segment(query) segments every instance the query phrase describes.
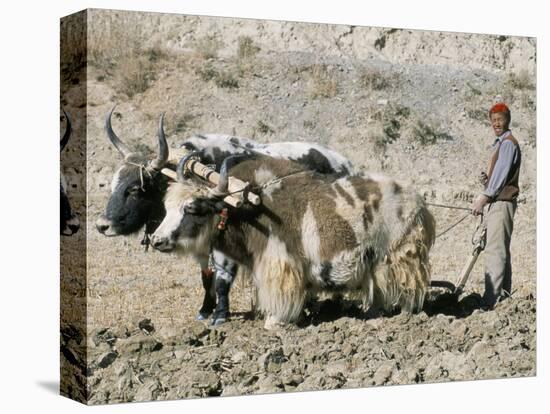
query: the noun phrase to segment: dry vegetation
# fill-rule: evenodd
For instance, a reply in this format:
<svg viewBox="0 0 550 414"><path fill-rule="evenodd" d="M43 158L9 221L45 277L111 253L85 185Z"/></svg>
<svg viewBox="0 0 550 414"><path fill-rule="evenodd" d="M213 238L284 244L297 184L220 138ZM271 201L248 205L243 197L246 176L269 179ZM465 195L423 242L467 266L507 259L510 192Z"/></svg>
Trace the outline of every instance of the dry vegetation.
<svg viewBox="0 0 550 414"><path fill-rule="evenodd" d="M337 95L338 91L338 83L335 74L324 64L315 64L308 70L310 73L310 96L313 98L331 98Z"/></svg>
<svg viewBox="0 0 550 414"><path fill-rule="evenodd" d="M224 44L220 40L213 36L206 36L197 40L195 46L195 51L197 55L204 60L216 59L218 51Z"/></svg>
<svg viewBox="0 0 550 414"><path fill-rule="evenodd" d="M364 68L360 74L360 84L364 87L371 91L379 91L384 90L390 88L398 88L399 77L395 74L389 74L381 70L370 68Z"/></svg>

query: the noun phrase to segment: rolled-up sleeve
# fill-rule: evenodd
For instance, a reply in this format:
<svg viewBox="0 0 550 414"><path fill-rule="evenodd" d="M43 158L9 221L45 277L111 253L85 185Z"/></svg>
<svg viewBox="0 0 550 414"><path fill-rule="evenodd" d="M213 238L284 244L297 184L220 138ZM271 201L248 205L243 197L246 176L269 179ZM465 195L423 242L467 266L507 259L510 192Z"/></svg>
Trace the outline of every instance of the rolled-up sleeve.
<svg viewBox="0 0 550 414"><path fill-rule="evenodd" d="M508 175L516 157L517 157L517 149L513 142L506 140L500 146L498 158L495 164L491 177L483 194L492 199L497 196L505 185Z"/></svg>

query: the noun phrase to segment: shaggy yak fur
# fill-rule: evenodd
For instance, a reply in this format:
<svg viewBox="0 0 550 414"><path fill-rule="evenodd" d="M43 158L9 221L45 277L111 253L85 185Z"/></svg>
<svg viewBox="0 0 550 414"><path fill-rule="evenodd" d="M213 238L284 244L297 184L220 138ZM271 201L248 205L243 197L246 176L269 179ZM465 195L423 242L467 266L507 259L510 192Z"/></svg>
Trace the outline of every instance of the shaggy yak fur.
<svg viewBox="0 0 550 414"><path fill-rule="evenodd" d="M398 307L409 312L421 309L430 281L429 251L435 239L435 221L421 197L386 176L367 175L333 178L304 170L302 166L287 160L263 157L244 161L231 170L231 176L250 182L257 192L262 184L270 183L261 192L262 204L258 206L249 205L236 209L224 204L219 197L211 194L206 187L192 179L171 185L165 199L166 217L152 237L153 245L160 250L170 250L176 247L185 254L199 255L214 249L237 261L252 275L257 291L259 309L266 315L266 329L299 319L307 295L324 291L344 293L362 300L365 306L376 306L388 310ZM218 230L219 214L223 208L229 209L225 230Z"/></svg>

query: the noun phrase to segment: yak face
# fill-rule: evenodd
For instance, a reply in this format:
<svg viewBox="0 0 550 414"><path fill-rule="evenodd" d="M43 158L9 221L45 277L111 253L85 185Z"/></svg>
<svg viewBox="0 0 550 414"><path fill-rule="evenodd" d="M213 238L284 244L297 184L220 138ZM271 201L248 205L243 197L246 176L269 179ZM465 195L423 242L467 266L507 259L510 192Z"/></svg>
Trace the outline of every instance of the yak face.
<svg viewBox="0 0 550 414"><path fill-rule="evenodd" d="M60 234L66 236L70 236L77 232L80 226L78 216L72 211L66 190L67 186L63 174L61 174L60 181ZM60 151L61 153L69 141L72 131L70 119L67 113L63 110L67 126L64 134L60 142Z"/></svg>
<svg viewBox="0 0 550 414"><path fill-rule="evenodd" d="M105 123L105 131L110 141L122 156L124 160L123 164L114 175L111 185L111 194L104 214L100 216L96 223L96 227L99 232L107 236L125 235L137 232L145 225L147 234L151 233L161 221L165 214L162 199L167 187L167 179L161 172L168 158L169 152L163 128L164 114L160 117L158 132L158 156L149 162L140 154L131 151L112 129L111 118L115 108L113 107L107 116Z"/></svg>
<svg viewBox="0 0 550 414"><path fill-rule="evenodd" d="M156 249L162 251L170 251L178 247L186 253L204 253L208 254L210 246L210 240L214 226L214 220L216 213L220 212L224 205L220 200L203 195L205 190L191 184L174 183L168 191L165 202L166 216L151 238L151 245Z"/></svg>
<svg viewBox="0 0 550 414"><path fill-rule="evenodd" d="M96 225L99 232L107 236L126 235L139 231L146 224L154 220L161 221L165 213L162 201L166 188L166 180L162 174L149 168L143 163L124 164L115 174L111 186L111 194L104 214L97 220Z"/></svg>
<svg viewBox="0 0 550 414"><path fill-rule="evenodd" d="M70 204L67 194L65 190L64 181L63 176L60 185L60 234L66 236L71 236L79 230L80 225L78 217L72 210Z"/></svg>

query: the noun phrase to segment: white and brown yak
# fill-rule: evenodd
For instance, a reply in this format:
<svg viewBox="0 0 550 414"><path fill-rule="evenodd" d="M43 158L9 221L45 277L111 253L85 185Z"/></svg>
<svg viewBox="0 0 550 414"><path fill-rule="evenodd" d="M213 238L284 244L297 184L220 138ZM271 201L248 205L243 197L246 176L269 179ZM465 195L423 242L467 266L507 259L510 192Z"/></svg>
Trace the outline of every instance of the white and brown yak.
<svg viewBox="0 0 550 414"><path fill-rule="evenodd" d="M299 319L307 294L337 291L362 300L365 307L376 306L388 310L398 307L409 312L421 309L430 283L429 252L435 238L435 222L421 197L409 188L401 186L393 179L378 175L360 175L338 178L332 178L305 170L303 166L287 160L260 157L243 161L231 169L231 176L250 183L253 190L261 195L262 203L257 206L246 204L239 208L233 208L222 201L227 189L229 163L223 162L219 186L213 190L195 177L185 178L183 171L185 158L178 165L178 182L170 186L165 199L166 217L152 237L152 246L163 251L177 250L186 254L202 255L212 250L221 252L239 263L252 275L257 291L259 308L266 316L266 329ZM220 220L225 222L220 230Z"/></svg>

